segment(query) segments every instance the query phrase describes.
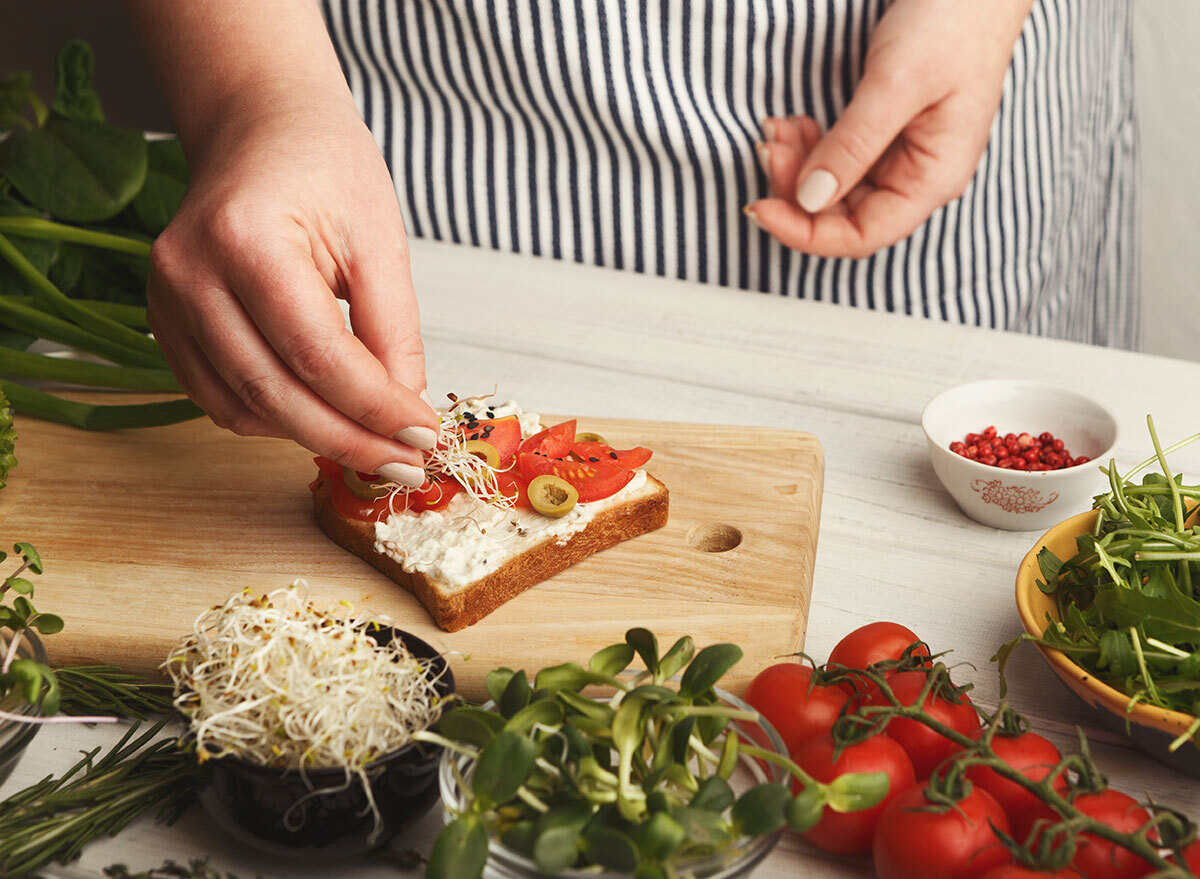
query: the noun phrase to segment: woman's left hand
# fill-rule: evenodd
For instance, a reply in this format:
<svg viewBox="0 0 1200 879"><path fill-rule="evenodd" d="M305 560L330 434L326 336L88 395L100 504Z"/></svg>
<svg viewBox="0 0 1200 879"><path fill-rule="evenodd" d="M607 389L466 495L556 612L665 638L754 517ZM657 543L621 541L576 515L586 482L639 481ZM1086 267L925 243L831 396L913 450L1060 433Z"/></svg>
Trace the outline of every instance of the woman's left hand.
<svg viewBox="0 0 1200 879"><path fill-rule="evenodd" d="M1015 44L1033 0L895 0L874 31L865 63L864 74L842 115L824 136L810 117L768 118L763 124L764 142L758 145L759 159L769 179L772 195L746 207L751 219L786 246L818 256L863 258L908 236L939 207L960 196L972 178L987 142Z"/></svg>

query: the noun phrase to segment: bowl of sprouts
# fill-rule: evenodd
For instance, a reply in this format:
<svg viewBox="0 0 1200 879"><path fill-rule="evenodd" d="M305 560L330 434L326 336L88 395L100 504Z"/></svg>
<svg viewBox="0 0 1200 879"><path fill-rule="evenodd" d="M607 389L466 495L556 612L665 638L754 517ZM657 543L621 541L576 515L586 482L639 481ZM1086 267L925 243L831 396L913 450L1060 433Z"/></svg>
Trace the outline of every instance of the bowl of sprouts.
<svg viewBox="0 0 1200 879"><path fill-rule="evenodd" d="M380 846L424 816L438 799L437 770L442 746L426 737L454 695L454 678L444 658L429 643L369 616L355 614L346 602L320 608L307 598L302 580L264 596L245 590L201 615L165 663L175 685L175 705L186 719L203 772L198 798L212 819L237 840L274 854L333 859L357 856Z"/></svg>

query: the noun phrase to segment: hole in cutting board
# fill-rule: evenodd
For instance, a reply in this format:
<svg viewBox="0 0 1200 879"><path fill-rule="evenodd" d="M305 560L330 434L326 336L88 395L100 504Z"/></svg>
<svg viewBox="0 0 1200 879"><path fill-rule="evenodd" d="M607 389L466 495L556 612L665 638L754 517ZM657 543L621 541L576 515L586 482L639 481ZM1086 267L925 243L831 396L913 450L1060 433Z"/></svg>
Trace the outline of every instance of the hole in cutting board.
<svg viewBox="0 0 1200 879"><path fill-rule="evenodd" d="M689 531L686 538L689 545L703 552L716 553L729 551L738 546L742 540L742 534L740 530L733 526L725 524L705 524L695 526Z"/></svg>

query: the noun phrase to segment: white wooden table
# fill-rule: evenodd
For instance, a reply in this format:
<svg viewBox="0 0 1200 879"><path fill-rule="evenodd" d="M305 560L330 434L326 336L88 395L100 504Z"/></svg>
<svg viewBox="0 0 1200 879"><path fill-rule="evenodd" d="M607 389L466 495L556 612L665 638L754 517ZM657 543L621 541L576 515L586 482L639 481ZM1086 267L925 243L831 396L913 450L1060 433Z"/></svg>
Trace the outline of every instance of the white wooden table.
<svg viewBox="0 0 1200 879"><path fill-rule="evenodd" d="M1118 462L1128 467L1150 449L1143 418L1153 413L1162 439L1171 441L1200 430L1200 364L812 303L416 241L411 252L422 311L431 388L473 391L498 382L502 393L544 411L803 429L819 437L826 454L825 492L806 650L821 659L844 633L871 620L891 619L908 625L938 650L954 649L981 705L998 702L998 680L989 659L997 646L1020 633L1012 592L1016 567L1038 534L995 531L966 519L935 480L918 420L924 404L942 389L964 381L1001 376L1044 379L1091 394L1113 409L1121 427ZM1021 649L1010 667L1010 698L1052 741L1070 748L1078 723L1087 727L1095 755L1116 787L1200 814L1200 783L1158 765L1122 740L1088 725L1082 710L1030 647ZM118 860L137 870L203 855L241 877L396 876L392 866L367 865L349 870L280 863L236 846L211 825L198 808L169 830L142 819L114 840L93 844L76 864L47 871L46 876L91 877ZM69 765L79 750L114 741L117 731L58 726L41 731L0 796ZM787 835L754 876L766 879L870 876L869 864L826 855ZM427 853L441 821L436 812L397 843ZM1192 447L1171 462L1192 478L1200 472L1200 450Z"/></svg>

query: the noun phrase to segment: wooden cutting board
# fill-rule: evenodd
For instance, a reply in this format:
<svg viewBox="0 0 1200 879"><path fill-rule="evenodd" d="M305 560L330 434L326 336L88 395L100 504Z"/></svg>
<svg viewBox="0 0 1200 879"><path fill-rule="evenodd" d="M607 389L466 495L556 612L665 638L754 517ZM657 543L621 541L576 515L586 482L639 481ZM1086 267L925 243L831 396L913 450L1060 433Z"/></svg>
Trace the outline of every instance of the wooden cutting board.
<svg viewBox="0 0 1200 879"><path fill-rule="evenodd" d="M735 641L747 654L725 683L738 692L760 668L802 646L816 550L824 459L814 436L784 430L579 418L579 429L600 433L616 446L644 445L655 450L649 469L671 489L669 525L609 549L528 590L474 626L452 634L439 631L411 594L329 541L315 524L307 485L316 473L310 454L285 440L235 437L205 420L140 431L95 434L18 416L17 468L0 494L0 545L29 540L40 550L47 571L37 582L36 607L65 617L66 630L46 640L52 664L69 665L103 662L151 675L200 613L245 586L264 593L304 577L315 600L346 599L358 608L388 615L401 627L451 653L460 692L479 697L486 672L500 665L533 670L568 660L584 662L597 648L622 640L626 629L640 624L657 633L664 650L678 635L691 634L698 644Z"/></svg>

